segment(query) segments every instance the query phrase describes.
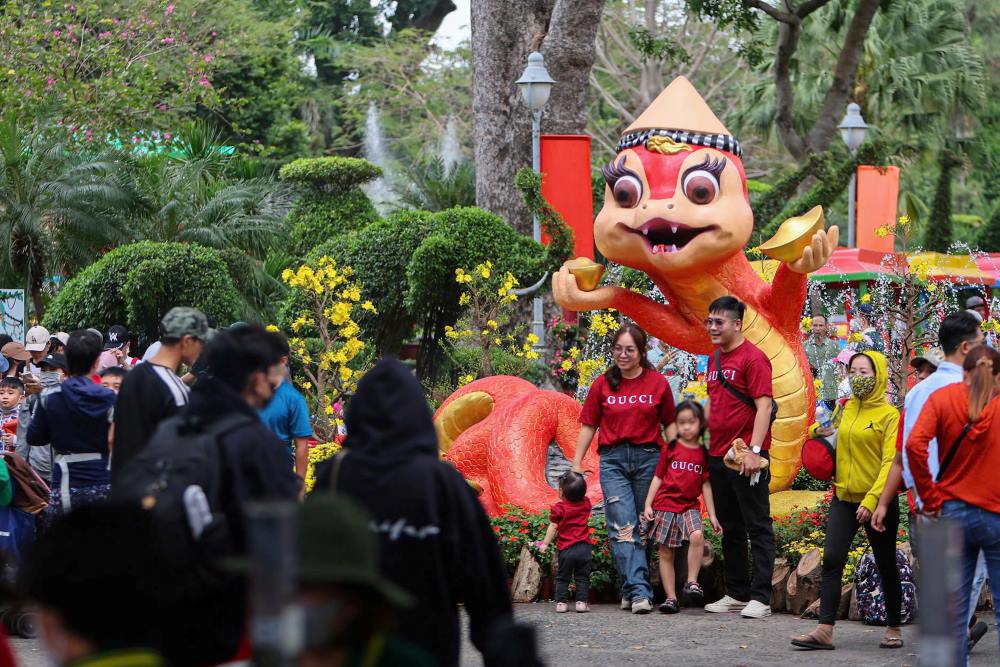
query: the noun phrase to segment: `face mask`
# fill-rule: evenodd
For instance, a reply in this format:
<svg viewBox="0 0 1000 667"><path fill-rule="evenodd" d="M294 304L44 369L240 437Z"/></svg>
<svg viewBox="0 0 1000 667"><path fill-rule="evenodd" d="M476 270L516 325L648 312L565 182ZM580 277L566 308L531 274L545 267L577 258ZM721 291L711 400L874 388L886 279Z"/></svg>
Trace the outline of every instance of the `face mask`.
<svg viewBox="0 0 1000 667"><path fill-rule="evenodd" d="M42 385L45 386L57 384L60 382L60 375L58 371L41 371L39 374L39 378Z"/></svg>
<svg viewBox="0 0 1000 667"><path fill-rule="evenodd" d="M850 383L852 394L859 399L864 399L873 393L876 383L876 378L872 376L855 375L850 377Z"/></svg>

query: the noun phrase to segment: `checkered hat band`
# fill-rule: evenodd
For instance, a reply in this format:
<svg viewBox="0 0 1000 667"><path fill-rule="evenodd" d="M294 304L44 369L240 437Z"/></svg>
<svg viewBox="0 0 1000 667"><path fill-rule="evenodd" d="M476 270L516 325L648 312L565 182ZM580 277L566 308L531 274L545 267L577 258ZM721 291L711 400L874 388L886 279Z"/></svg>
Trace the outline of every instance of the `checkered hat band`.
<svg viewBox="0 0 1000 667"><path fill-rule="evenodd" d="M642 145L645 146L648 140L653 136L667 137L676 142L699 146L714 148L734 154L738 157L742 157L743 151L741 144L732 136L723 134L716 134L696 133L678 130L655 129L632 133L623 136L617 145L616 152Z"/></svg>

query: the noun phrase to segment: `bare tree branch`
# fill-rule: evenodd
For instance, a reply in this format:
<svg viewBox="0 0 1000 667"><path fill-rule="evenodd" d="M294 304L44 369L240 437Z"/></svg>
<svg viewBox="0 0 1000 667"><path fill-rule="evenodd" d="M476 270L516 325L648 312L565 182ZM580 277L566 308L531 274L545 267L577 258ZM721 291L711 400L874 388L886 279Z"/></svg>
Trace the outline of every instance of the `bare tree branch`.
<svg viewBox="0 0 1000 667"><path fill-rule="evenodd" d="M787 24L794 24L798 23L799 18L794 14L786 11L782 11L762 0L743 0L744 6L762 11L778 21Z"/></svg>
<svg viewBox="0 0 1000 667"><path fill-rule="evenodd" d="M826 5L829 4L830 0L807 0L795 10L795 15L801 19L805 18L812 13Z"/></svg>
<svg viewBox="0 0 1000 667"><path fill-rule="evenodd" d="M798 22L780 25L774 69L775 93L776 97L775 124L780 138L793 157L800 161L807 157L808 150L805 142L794 127L793 109L794 103L794 92L791 80L791 63L798 46L801 28Z"/></svg>
<svg viewBox="0 0 1000 667"><path fill-rule="evenodd" d="M817 152L826 151L836 131L836 126L848 100L853 86L868 31L882 0L859 0L858 4L844 40L834 72L832 81L821 110L808 136L809 148Z"/></svg>

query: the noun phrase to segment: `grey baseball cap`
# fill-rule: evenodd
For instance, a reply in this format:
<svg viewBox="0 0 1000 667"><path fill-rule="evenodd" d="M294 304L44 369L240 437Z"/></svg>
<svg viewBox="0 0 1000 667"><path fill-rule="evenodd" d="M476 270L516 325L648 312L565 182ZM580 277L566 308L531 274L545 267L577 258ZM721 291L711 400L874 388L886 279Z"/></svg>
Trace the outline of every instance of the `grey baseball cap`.
<svg viewBox="0 0 1000 667"><path fill-rule="evenodd" d="M206 342L211 338L214 331L210 329L206 315L197 309L189 307L175 307L168 311L161 321L161 337L171 339L179 339L187 335Z"/></svg>

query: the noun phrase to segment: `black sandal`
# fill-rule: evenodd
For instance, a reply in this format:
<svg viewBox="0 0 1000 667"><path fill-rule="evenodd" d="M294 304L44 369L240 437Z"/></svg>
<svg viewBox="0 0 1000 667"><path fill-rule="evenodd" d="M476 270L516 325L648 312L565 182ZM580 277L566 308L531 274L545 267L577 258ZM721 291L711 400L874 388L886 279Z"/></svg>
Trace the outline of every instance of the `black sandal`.
<svg viewBox="0 0 1000 667"><path fill-rule="evenodd" d="M704 598L704 592L701 586L697 582L689 581L684 584L683 592L691 602L701 602Z"/></svg>
<svg viewBox="0 0 1000 667"><path fill-rule="evenodd" d="M834 650L835 646L831 643L825 643L818 640L811 634L806 634L795 637L791 639L791 644L796 647L809 650Z"/></svg>
<svg viewBox="0 0 1000 667"><path fill-rule="evenodd" d="M658 609L660 613L667 614L676 614L680 610L678 602L676 598L667 598L664 602L659 605Z"/></svg>

